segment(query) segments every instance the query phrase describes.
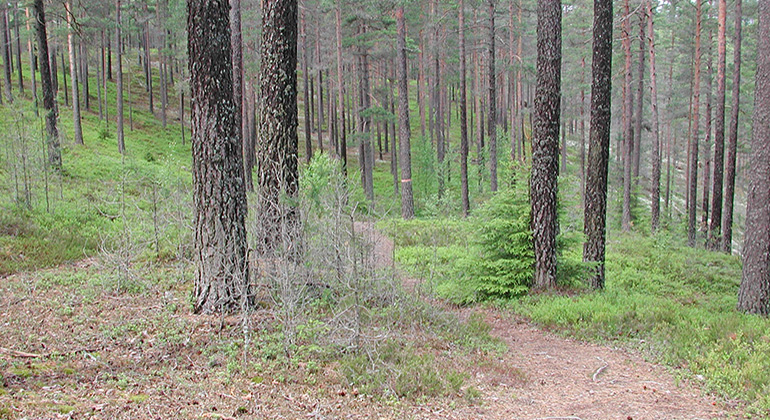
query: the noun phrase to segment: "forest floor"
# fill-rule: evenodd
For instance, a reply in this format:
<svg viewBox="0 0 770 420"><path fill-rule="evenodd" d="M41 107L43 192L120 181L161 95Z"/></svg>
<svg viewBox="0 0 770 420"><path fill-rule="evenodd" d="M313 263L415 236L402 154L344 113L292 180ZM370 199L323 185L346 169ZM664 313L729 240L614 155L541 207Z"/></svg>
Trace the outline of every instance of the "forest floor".
<svg viewBox="0 0 770 420"><path fill-rule="evenodd" d="M203 418L430 419L704 419L731 417L731 410L716 398L702 394L696 385L630 351L577 341L547 332L506 311L488 307L459 308L425 296L430 303L465 320L478 315L489 324L491 335L501 342L503 350L485 353L463 352L415 328L408 340L430 342L436 355L432 363L455 369L464 375L463 391L427 397L397 398L361 394L341 373L339 362L321 363L302 361L283 367L272 365L269 359L241 362L242 330L239 317L202 316L189 314L189 282L171 265L151 271L153 279L123 278L120 293L114 292L116 279L95 258L60 267L5 276L0 283L0 419L138 419ZM374 243L374 265L392 266L393 243L367 223L355 226ZM270 338L271 312L257 312L251 317L254 330ZM415 280L402 276L406 292L419 293L419 286ZM265 348L277 344L255 336L252 346Z"/></svg>

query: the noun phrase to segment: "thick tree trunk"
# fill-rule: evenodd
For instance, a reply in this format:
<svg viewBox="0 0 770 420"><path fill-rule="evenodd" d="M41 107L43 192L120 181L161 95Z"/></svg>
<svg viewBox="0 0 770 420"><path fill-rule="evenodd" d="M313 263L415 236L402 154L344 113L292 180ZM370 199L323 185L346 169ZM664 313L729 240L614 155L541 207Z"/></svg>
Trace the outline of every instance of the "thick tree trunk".
<svg viewBox="0 0 770 420"><path fill-rule="evenodd" d="M192 142L195 215L195 248L197 265L194 292L196 313L229 312L246 309L253 295L250 287L245 222L247 206L243 174L241 143L237 133L233 111L233 96L229 15L228 0L188 0L188 51L192 100Z"/></svg>
<svg viewBox="0 0 770 420"><path fill-rule="evenodd" d="M725 183L724 206L722 226L723 232L721 244L721 250L730 254L732 247L733 217L735 188L738 122L740 107L741 61L742 23L742 0L736 0L735 5L734 63L733 76L732 102L725 172Z"/></svg>
<svg viewBox="0 0 770 420"><path fill-rule="evenodd" d="M371 102L369 72L369 56L366 47L359 46L359 57L358 61L359 67L358 71L360 96L359 101L359 122L360 126L361 142L359 159L361 160L362 178L362 182L367 199L371 202L374 202L373 176L374 156L371 141L371 116L365 112L371 108ZM360 35L366 34L366 27L362 25Z"/></svg>
<svg viewBox="0 0 770 420"><path fill-rule="evenodd" d="M117 60L116 73L116 93L117 97L116 104L117 122L116 126L117 134L118 149L121 154L125 154L124 127L124 118L123 83L122 59L121 16L121 0L116 0L116 56Z"/></svg>
<svg viewBox="0 0 770 420"><path fill-rule="evenodd" d="M533 138L533 151L531 185L531 200L532 228L535 260L534 281L533 286L536 290L556 287L557 186L558 170L561 77L561 0L538 0L537 47L537 83L535 99Z"/></svg>
<svg viewBox="0 0 770 420"><path fill-rule="evenodd" d="M296 212L280 200L282 196L294 197L298 194L297 79L296 73L297 59L297 23L298 6L296 0L268 0L263 3L262 16L262 36L261 47L262 57L260 82L261 86L261 105L260 109L258 162L259 174L258 206L263 225L258 244L266 252L270 252L278 247L282 240L292 240L295 234ZM289 238L283 238L280 233L287 230L291 233Z"/></svg>
<svg viewBox="0 0 770 420"><path fill-rule="evenodd" d="M652 116L652 133L653 139L652 156L651 197L651 230L653 233L657 232L660 226L660 202L661 156L659 122L659 114L657 98L657 84L654 21L652 6L652 0L645 0L647 19L648 44L650 65L650 96Z"/></svg>
<svg viewBox="0 0 770 420"><path fill-rule="evenodd" d="M69 66L71 78L72 92L72 105L73 115L74 139L76 144L83 144L83 138L81 122L81 117L79 96L77 79L78 79L75 55L74 34L75 30L73 20L73 2L70 0L67 4L66 19L69 26L67 36L69 60Z"/></svg>
<svg viewBox="0 0 770 420"><path fill-rule="evenodd" d="M586 237L583 254L583 261L597 264L589 281L591 288L600 289L604 287L605 279L606 214L607 204L607 186L611 117L611 90L613 1L609 0L594 0L593 47L590 123L589 134L589 149L584 210L585 214L584 232Z"/></svg>
<svg viewBox="0 0 770 420"><path fill-rule="evenodd" d="M410 219L414 217L414 208L411 167L410 123L409 116L408 82L406 44L406 28L403 4L396 9L396 15L398 36L397 40L398 90L399 150L399 156L401 172L401 211L403 219Z"/></svg>
<svg viewBox="0 0 770 420"><path fill-rule="evenodd" d="M458 9L459 29L460 67L460 114L461 142L460 151L461 191L462 210L465 217L469 215L469 196L468 173L468 154L469 150L468 139L467 110L467 88L465 42L465 11L464 0L460 0Z"/></svg>
<svg viewBox="0 0 770 420"><path fill-rule="evenodd" d="M700 93L701 41L702 13L702 0L696 0L695 52L694 67L694 81L692 118L692 131L690 139L688 189L690 198L688 201L688 245L694 247L696 243L696 220L697 198L697 184L699 133L700 111Z"/></svg>
<svg viewBox="0 0 770 420"><path fill-rule="evenodd" d="M725 114L726 90L725 86L726 70L726 0L718 0L718 23L717 46L718 53L717 64L717 81L714 150L712 209L712 215L708 233L707 248L713 250L721 249L722 196L723 190L724 160Z"/></svg>
<svg viewBox="0 0 770 420"><path fill-rule="evenodd" d="M496 81L495 58L495 0L488 0L489 27L488 44L488 122L489 147L490 169L490 186L492 192L496 192L498 188L497 169L497 143L496 122L497 118L496 103ZM550 0L551 2L560 4L560 0ZM558 124L556 130L558 136ZM560 13L559 15L559 26L560 24ZM560 30L559 32L559 43L560 41ZM558 147L558 138L557 139L557 149ZM552 77L550 75L545 77Z"/></svg>
<svg viewBox="0 0 770 420"><path fill-rule="evenodd" d="M748 192L746 226L742 278L738 298L738 310L745 312L770 316L770 2L761 0L758 4L759 23L757 33L757 63L751 159L751 180Z"/></svg>

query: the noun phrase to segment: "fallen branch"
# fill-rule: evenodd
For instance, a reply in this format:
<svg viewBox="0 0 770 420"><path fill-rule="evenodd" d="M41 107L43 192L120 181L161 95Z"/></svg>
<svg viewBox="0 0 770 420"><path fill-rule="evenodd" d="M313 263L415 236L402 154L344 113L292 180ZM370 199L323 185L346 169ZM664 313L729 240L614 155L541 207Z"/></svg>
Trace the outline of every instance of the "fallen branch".
<svg viewBox="0 0 770 420"><path fill-rule="evenodd" d="M597 358L597 359L605 363L604 365L597 369L594 373L592 377L593 382L596 382L598 377L608 366L608 365L605 361L598 357Z"/></svg>

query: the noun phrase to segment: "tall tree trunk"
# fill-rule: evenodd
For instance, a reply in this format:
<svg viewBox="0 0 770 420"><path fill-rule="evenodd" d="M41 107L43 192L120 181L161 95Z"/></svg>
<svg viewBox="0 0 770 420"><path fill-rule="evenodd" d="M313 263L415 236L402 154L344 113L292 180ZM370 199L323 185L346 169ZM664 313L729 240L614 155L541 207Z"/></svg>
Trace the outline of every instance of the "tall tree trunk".
<svg viewBox="0 0 770 420"><path fill-rule="evenodd" d="M583 261L597 264L589 281L590 286L595 289L603 289L605 282L605 267L607 187L611 119L611 92L613 1L609 0L594 0L593 41L591 99L589 138L589 149L584 210L584 231L586 238L583 253Z"/></svg>
<svg viewBox="0 0 770 420"><path fill-rule="evenodd" d="M708 229L709 204L709 198L711 178L711 152L710 148L711 138L712 93L713 68L712 64L713 60L713 32L710 27L708 30L708 53L706 65L706 109L705 122L704 151L703 162L704 162L703 177L703 183L702 216L700 225L706 230Z"/></svg>
<svg viewBox="0 0 770 420"><path fill-rule="evenodd" d="M248 190L253 191L252 169L254 165L254 155L249 137L246 135L247 131L244 124L244 80L243 47L241 17L241 0L229 0L230 6L230 29L232 56L233 94L234 112L236 135L242 145L243 158L246 187Z"/></svg>
<svg viewBox="0 0 770 420"><path fill-rule="evenodd" d="M9 103L13 103L13 98L11 89L12 85L11 70L12 72L11 53L10 42L6 25L7 23L7 2L3 0L0 4L0 31L2 31L0 41L2 41L2 45L0 47L0 52L2 53L4 68L4 92Z"/></svg>
<svg viewBox="0 0 770 420"><path fill-rule="evenodd" d="M259 172L258 190L259 210L264 226L258 243L267 253L277 248L282 239L292 240L295 233L293 229L298 222L296 212L281 201L282 196L294 197L298 194L297 80L296 72L297 62L297 22L298 6L296 0L268 0L263 3L262 14L262 34L261 49L262 57L260 82L261 86L261 105L260 109L258 162ZM282 225L290 229L290 239L281 237Z"/></svg>
<svg viewBox="0 0 770 420"><path fill-rule="evenodd" d="M324 117L324 104L323 97L324 93L323 84L323 78L322 63L320 42L322 42L320 36L320 15L316 24L316 63L318 67L317 71L318 83L318 124L317 128L318 134L318 143L319 151L323 152L324 148L323 143L323 126L325 118Z"/></svg>
<svg viewBox="0 0 770 420"><path fill-rule="evenodd" d="M311 136L310 115L309 82L309 68L308 63L309 59L307 45L307 31L304 7L300 13L300 37L302 41L303 67L303 89L304 111L304 124L306 156L306 162L309 164L313 156L313 149Z"/></svg>
<svg viewBox="0 0 770 420"><path fill-rule="evenodd" d="M490 168L490 186L492 192L496 192L498 188L497 169L497 144L496 121L497 117L496 104L496 82L495 59L495 0L488 0L489 25L488 46L488 124L489 146ZM550 0L551 2L560 4L560 0ZM559 15L559 26L560 24L560 13ZM559 32L559 43L560 41L560 30ZM558 136L558 125L556 131ZM557 139L557 150L558 148L558 138ZM551 78L551 75L546 76ZM539 0L539 3L543 1Z"/></svg>
<svg viewBox="0 0 770 420"><path fill-rule="evenodd" d="M640 21L639 34L639 54L637 72L638 81L637 82L636 104L634 137L633 154L632 160L633 166L633 177L634 185L639 185L641 148L642 136L644 83L645 61L645 57L647 53L645 31L647 22L646 11L643 8L639 14Z"/></svg>
<svg viewBox="0 0 770 420"><path fill-rule="evenodd" d="M19 13L19 2L14 0L14 7L13 11L14 17L14 34L16 50L16 55L17 73L19 93L24 93L24 82L22 66L21 51L20 25L19 20L20 20ZM34 71L32 71L33 77L34 75Z"/></svg>
<svg viewBox="0 0 770 420"><path fill-rule="evenodd" d="M740 107L741 61L742 21L742 0L736 0L735 5L734 61L731 116L730 120L725 171L725 183L724 206L722 226L723 230L721 250L730 254L732 247L733 217L735 184L738 128L738 122Z"/></svg>
<svg viewBox="0 0 770 420"><path fill-rule="evenodd" d="M361 161L362 175L362 182L366 196L370 202L374 202L373 175L374 157L371 142L371 116L365 112L371 108L370 84L369 75L369 59L368 52L364 46L359 46L359 89L360 93L359 104L359 113L360 133L362 137L360 150L362 152L359 157ZM365 35L367 29L364 23L361 27L360 35Z"/></svg>
<svg viewBox="0 0 770 420"><path fill-rule="evenodd" d="M401 171L401 211L403 219L410 219L414 217L414 206L411 167L410 125L409 114L408 80L407 69L406 38L406 28L403 5L399 5L396 11L397 30L398 34L397 42L398 68L398 102L399 136L399 156Z"/></svg>
<svg viewBox="0 0 770 420"><path fill-rule="evenodd" d="M523 119L521 111L522 105L522 70L523 72L522 59L523 48L522 33L523 29L522 24L522 0L518 0L517 21L519 30L517 36L517 47L516 54L518 58L516 81L516 94L517 126L520 132L521 145L520 148L520 157L522 162L524 162L526 154L525 147L525 137Z"/></svg>
<svg viewBox="0 0 770 420"><path fill-rule="evenodd" d="M36 57L34 53L33 40L32 32L30 28L30 15L29 8L25 8L26 21L26 25L27 33L29 33L28 41L29 63L31 75L31 80L34 110L36 116L39 116L39 107L37 93L37 83L35 75L35 70L37 66L37 62Z"/></svg>
<svg viewBox="0 0 770 420"><path fill-rule="evenodd" d="M245 222L247 211L246 193L243 178L242 145L237 133L233 111L233 99L229 5L227 0L188 0L188 51L192 100L192 123L193 179L195 211L195 249L197 265L194 292L195 301L194 312L201 313L244 311L249 305L253 295L250 284Z"/></svg>
<svg viewBox="0 0 770 420"><path fill-rule="evenodd" d="M650 66L650 96L652 116L652 134L653 138L652 159L651 194L651 232L656 233L660 226L660 202L661 156L659 122L659 115L657 97L657 84L656 63L655 46L654 19L652 7L652 0L645 0L645 4L647 17L647 24L648 42Z"/></svg>
<svg viewBox="0 0 770 420"><path fill-rule="evenodd" d="M532 227L535 261L533 286L536 290L556 287L556 274L557 196L561 79L561 0L538 0L537 47L537 82L535 100L533 136L533 153L531 183L531 201Z"/></svg>
<svg viewBox="0 0 770 420"><path fill-rule="evenodd" d="M153 81L152 77L151 48L149 21L144 24L143 37L144 35L144 62L146 70L146 91L148 92L149 106L149 112L154 115L154 104ZM144 6L145 13L147 13L147 2Z"/></svg>
<svg viewBox="0 0 770 420"><path fill-rule="evenodd" d="M343 77L342 54L341 21L341 12L339 3L335 9L336 25L336 41L337 63L338 100L339 111L341 123L341 130L339 153L342 161L343 169L343 174L347 176L347 148L346 133L347 127L345 119L346 116L345 111L344 88Z"/></svg>
<svg viewBox="0 0 770 420"><path fill-rule="evenodd" d="M629 5L629 0L624 0L624 16L622 24L622 42L625 59L623 93L624 100L623 105L623 188L622 215L622 230L626 232L630 231L631 221L631 213L630 209L631 195L632 160L633 137L632 115L633 111L632 73L631 66L631 24L630 26L631 13Z"/></svg>
<svg viewBox="0 0 770 420"><path fill-rule="evenodd" d="M121 0L116 0L116 57L117 61L116 74L116 93L117 97L116 102L117 124L116 123L118 149L121 154L125 153L124 129L123 90L122 52L121 21Z"/></svg>
<svg viewBox="0 0 770 420"><path fill-rule="evenodd" d="M715 122L714 151L712 209L711 223L709 229L707 245L708 249L717 250L721 249L722 196L723 188L724 164L725 113L726 41L726 0L718 0L718 23L717 46L718 53L717 64L717 85Z"/></svg>
<svg viewBox="0 0 770 420"><path fill-rule="evenodd" d="M442 198L444 193L446 176L445 159L444 122L444 114L442 111L442 80L440 66L440 59L439 55L440 45L439 28L435 9L434 11L434 23L433 56L434 74L433 72L432 112L435 129L437 160L438 190L438 197ZM439 0L434 0L431 7L436 7Z"/></svg>
<svg viewBox="0 0 770 420"><path fill-rule="evenodd" d="M751 180L748 192L746 226L742 278L738 298L738 310L766 316L770 314L770 2L761 0L758 4L759 23L757 33L757 63L751 158Z"/></svg>
<svg viewBox="0 0 770 420"><path fill-rule="evenodd" d="M692 126L691 141L689 155L689 182L688 189L689 193L688 218L688 245L694 247L696 243L696 220L697 198L698 145L699 141L700 103L700 87L701 45L702 11L702 0L696 0L695 52L694 67L694 89L693 93Z"/></svg>
<svg viewBox="0 0 770 420"><path fill-rule="evenodd" d="M72 0L67 1L66 19L69 26L67 36L70 74L72 83L72 100L74 135L75 143L83 145L83 138L81 122L81 117L79 96L77 78L78 80L75 55L74 35L75 29L73 21L73 15L74 13Z"/></svg>
<svg viewBox="0 0 770 420"><path fill-rule="evenodd" d="M465 35L465 9L464 0L460 0L458 9L459 29L460 67L460 117L461 139L460 155L461 185L461 198L463 215L467 217L469 213L469 196L468 173L468 153L469 149L468 140L467 111L467 89Z"/></svg>
<svg viewBox="0 0 770 420"><path fill-rule="evenodd" d="M89 82L88 55L88 51L84 41L82 38L79 44L80 50L81 65L79 69L80 71L80 75L79 80L82 85L83 89L82 88L83 105L86 110L90 110L90 97Z"/></svg>
<svg viewBox="0 0 770 420"><path fill-rule="evenodd" d="M46 124L48 160L48 164L56 170L60 170L62 165L59 135L57 125L57 110L51 76L47 37L46 22L44 6L43 0L34 0L33 5L35 17L41 79L41 88L43 92L43 105L46 112Z"/></svg>
<svg viewBox="0 0 770 420"><path fill-rule="evenodd" d="M585 55L581 59L581 68L580 83L581 87L580 94L580 119L579 123L580 147L580 175L581 183L580 187L581 197L581 205L585 204L586 172L586 151L585 122L585 101L586 97L585 92L585 70L586 64Z"/></svg>

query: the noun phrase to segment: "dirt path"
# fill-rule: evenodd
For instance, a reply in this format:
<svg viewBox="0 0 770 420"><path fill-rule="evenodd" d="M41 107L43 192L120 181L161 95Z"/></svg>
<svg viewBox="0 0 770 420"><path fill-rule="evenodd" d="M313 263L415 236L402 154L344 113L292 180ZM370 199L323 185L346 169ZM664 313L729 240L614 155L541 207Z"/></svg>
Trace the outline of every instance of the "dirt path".
<svg viewBox="0 0 770 420"><path fill-rule="evenodd" d="M444 413L440 418L529 419L620 419L624 420L645 419L703 419L724 418L729 415L716 404L713 397L704 396L694 384L677 380L666 368L645 361L640 355L624 350L563 338L539 329L530 323L509 313L493 309L476 309L469 310L482 312L486 321L492 326L492 334L504 341L508 348L496 367L474 367L472 371L485 402L471 412ZM392 265L393 242L375 230L371 224L357 223L356 229L368 236L373 242L375 263L382 265ZM403 279L408 288L415 283L412 279Z"/></svg>

